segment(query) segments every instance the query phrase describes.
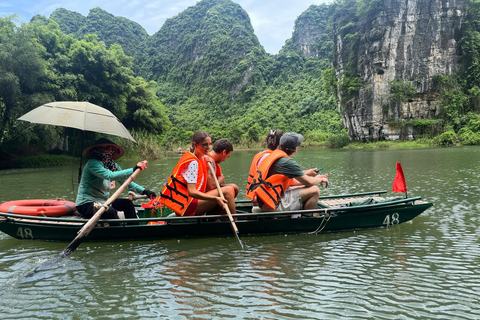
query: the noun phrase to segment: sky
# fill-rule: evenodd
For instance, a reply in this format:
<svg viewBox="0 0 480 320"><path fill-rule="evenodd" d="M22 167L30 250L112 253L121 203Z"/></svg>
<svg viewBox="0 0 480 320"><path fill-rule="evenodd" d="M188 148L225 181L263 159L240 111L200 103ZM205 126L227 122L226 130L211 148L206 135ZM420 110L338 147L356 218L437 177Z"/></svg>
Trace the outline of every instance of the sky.
<svg viewBox="0 0 480 320"><path fill-rule="evenodd" d="M114 15L127 18L139 24L151 35L158 31L167 19L175 16L187 8L196 4L199 0L65 0L1 0L0 5L0 16L2 17L20 14L19 22L28 22L34 15L39 14L48 17L56 8L62 8L79 13L86 17L92 8L98 7ZM331 3L333 0L232 0L240 5L248 14L257 37L268 53L277 54L287 39L291 38L294 26L295 19L311 5L317 5L323 3Z"/></svg>

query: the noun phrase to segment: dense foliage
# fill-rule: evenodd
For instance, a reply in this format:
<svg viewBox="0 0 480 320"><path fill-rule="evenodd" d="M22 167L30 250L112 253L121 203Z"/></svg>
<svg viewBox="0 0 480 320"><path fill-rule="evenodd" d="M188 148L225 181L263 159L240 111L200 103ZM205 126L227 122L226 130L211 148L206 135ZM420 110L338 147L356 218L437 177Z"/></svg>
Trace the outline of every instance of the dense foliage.
<svg viewBox="0 0 480 320"><path fill-rule="evenodd" d="M77 39L81 39L90 34L96 34L99 41L103 41L108 48L113 44L119 44L123 49L125 54L132 57L134 62L132 68L136 73L140 72L140 66L145 58L146 42L149 36L142 26L137 23L122 17L117 17L105 11L98 7L90 10L89 16L85 17L78 13L61 8L57 9L51 14L50 18L59 24L60 28L64 33L72 35Z"/></svg>
<svg viewBox="0 0 480 320"><path fill-rule="evenodd" d="M306 57L292 40L288 40L281 52L274 56L267 54L259 43L252 29L248 16L240 6L228 0L202 1L175 17L166 21L165 25L151 38L151 46L157 49L150 62L152 76L158 83L158 95L167 107L167 111L174 125L192 131L203 126L216 136L224 136L237 143L243 142L248 144L262 139L266 130L272 127L305 133L319 131L325 132L322 139L328 139L327 132L331 134L339 133L343 127L337 111L335 97L322 91L322 70L331 67L332 43L319 41L317 49L319 57ZM298 26L313 17L317 23L327 24L325 6L312 6L295 22Z"/></svg>
<svg viewBox="0 0 480 320"><path fill-rule="evenodd" d="M357 73L356 51L360 35L355 25L372 19L383 7L383 0L341 0L328 5L312 5L297 18L292 36L277 55L267 54L255 35L247 13L237 4L230 0L203 0L167 21L158 32L151 36L137 23L121 17L116 17L99 8L93 8L87 17L64 9L56 9L48 19L37 15L27 24L16 24L13 17L0 18L0 151L11 153L46 151L58 148L71 132L58 128L20 124L15 121L18 116L48 101L87 100L110 110L130 129L143 139L167 148L185 147L194 130L204 129L210 132L213 139L226 137L236 144L258 146L267 130L273 128L301 132L310 142L340 148L348 142L339 113L363 85ZM452 143L480 144L480 129L478 115L480 105L480 0L469 0L468 14L461 43L461 50L465 67L462 74L451 76L438 75L435 79L436 90L441 96L444 118L416 120L396 125L411 125L430 138L446 131L436 142L445 145ZM395 79L391 84L391 102L402 103L411 100L416 90L411 83ZM340 57L345 64L342 73L336 74L333 68L334 50L333 29L338 31L346 56ZM141 146L143 152L157 152Z"/></svg>
<svg viewBox="0 0 480 320"><path fill-rule="evenodd" d="M95 35L89 35L80 41L61 32L54 21L43 19L36 19L30 23L18 26L9 18L0 18L0 80L1 84L0 101L0 141L3 151L16 153L24 151L33 152L32 144L40 150L55 149L62 139L64 129L41 126L33 126L15 122L16 118L41 104L51 101L89 101L112 111L129 129L138 126L152 133L161 134L169 130L171 125L163 106L155 95L155 83L149 83L133 74L131 58L125 55L120 45L112 45L108 50L103 42L98 42Z"/></svg>
<svg viewBox="0 0 480 320"><path fill-rule="evenodd" d="M288 40L282 52L275 56L267 54L256 38L247 13L237 4L229 0L204 0L165 22L161 29L146 41L146 58L141 60L134 59L134 70L144 78L157 82L156 93L166 107L168 115L174 126L162 139L164 146L171 148L188 143L192 131L204 128L215 137L226 137L236 143L250 144L261 141L266 130L272 127L309 133L316 140L326 141L330 135L340 133L343 127L337 111L335 96L323 90L322 70L331 68L332 52L331 30L328 20L328 6L312 6L296 20L296 30L309 23L321 25L322 31L314 46L317 56L305 57L294 40ZM58 21L62 29L72 31L70 22L63 20ZM108 43L112 40L103 32L98 32L98 37ZM87 17L93 24L95 13L100 8L94 8ZM103 21L116 22L113 18L103 15ZM142 47L131 55L140 56ZM80 23L77 30L86 30ZM74 30L77 36L85 34Z"/></svg>

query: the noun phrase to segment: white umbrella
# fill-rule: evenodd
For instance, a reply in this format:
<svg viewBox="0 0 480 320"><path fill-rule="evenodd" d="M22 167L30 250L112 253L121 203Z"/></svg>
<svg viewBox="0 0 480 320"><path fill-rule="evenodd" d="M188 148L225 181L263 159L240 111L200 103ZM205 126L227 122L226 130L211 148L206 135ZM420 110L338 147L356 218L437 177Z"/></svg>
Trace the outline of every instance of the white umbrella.
<svg viewBox="0 0 480 320"><path fill-rule="evenodd" d="M137 143L116 116L106 109L88 102L64 101L46 103L34 109L17 119L18 120L27 121L33 123L61 126L75 128L86 131L90 131L108 134L110 135L119 136Z"/></svg>

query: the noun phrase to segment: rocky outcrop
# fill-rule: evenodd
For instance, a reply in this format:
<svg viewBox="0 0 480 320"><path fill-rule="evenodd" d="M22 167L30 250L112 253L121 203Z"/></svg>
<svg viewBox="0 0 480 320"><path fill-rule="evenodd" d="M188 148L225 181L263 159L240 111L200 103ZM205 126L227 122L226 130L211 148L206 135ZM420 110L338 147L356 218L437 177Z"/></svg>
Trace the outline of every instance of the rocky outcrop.
<svg viewBox="0 0 480 320"><path fill-rule="evenodd" d="M334 41L335 51L334 64L336 73L340 79L347 69L351 67L351 58L356 59L354 72L362 81L361 89L348 96L339 91L339 106L344 123L352 139L377 141L381 139L394 140L401 138L412 139L416 133L414 128L402 126L403 130L391 124L414 119L433 119L442 113L439 103L439 96L434 90L432 80L435 75L449 75L459 70L459 58L458 44L461 37L466 11L466 0L384 0L382 7L371 16L367 15L357 22L353 30L358 33L355 46L351 46L348 39L340 29L334 29ZM394 80L401 82L410 82L415 88L417 93L408 101L391 101L391 85Z"/></svg>
<svg viewBox="0 0 480 320"><path fill-rule="evenodd" d="M294 29L292 36L292 40L294 47L299 48L302 54L308 57L321 58L331 58L331 42L332 34L328 31L329 9L327 5L312 5L296 19Z"/></svg>

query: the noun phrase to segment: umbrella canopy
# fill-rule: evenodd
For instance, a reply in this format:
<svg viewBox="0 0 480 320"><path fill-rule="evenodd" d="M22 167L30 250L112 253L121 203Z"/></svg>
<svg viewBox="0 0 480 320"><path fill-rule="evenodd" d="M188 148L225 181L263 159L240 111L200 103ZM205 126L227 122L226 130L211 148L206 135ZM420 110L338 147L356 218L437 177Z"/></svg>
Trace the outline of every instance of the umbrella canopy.
<svg viewBox="0 0 480 320"><path fill-rule="evenodd" d="M119 136L132 141L136 143L135 139L131 136L129 132L118 119L116 116L106 109L88 102L64 101L46 103L34 109L17 119L18 120L27 121L33 123L61 126L74 128L82 130L108 134L110 135Z"/></svg>

